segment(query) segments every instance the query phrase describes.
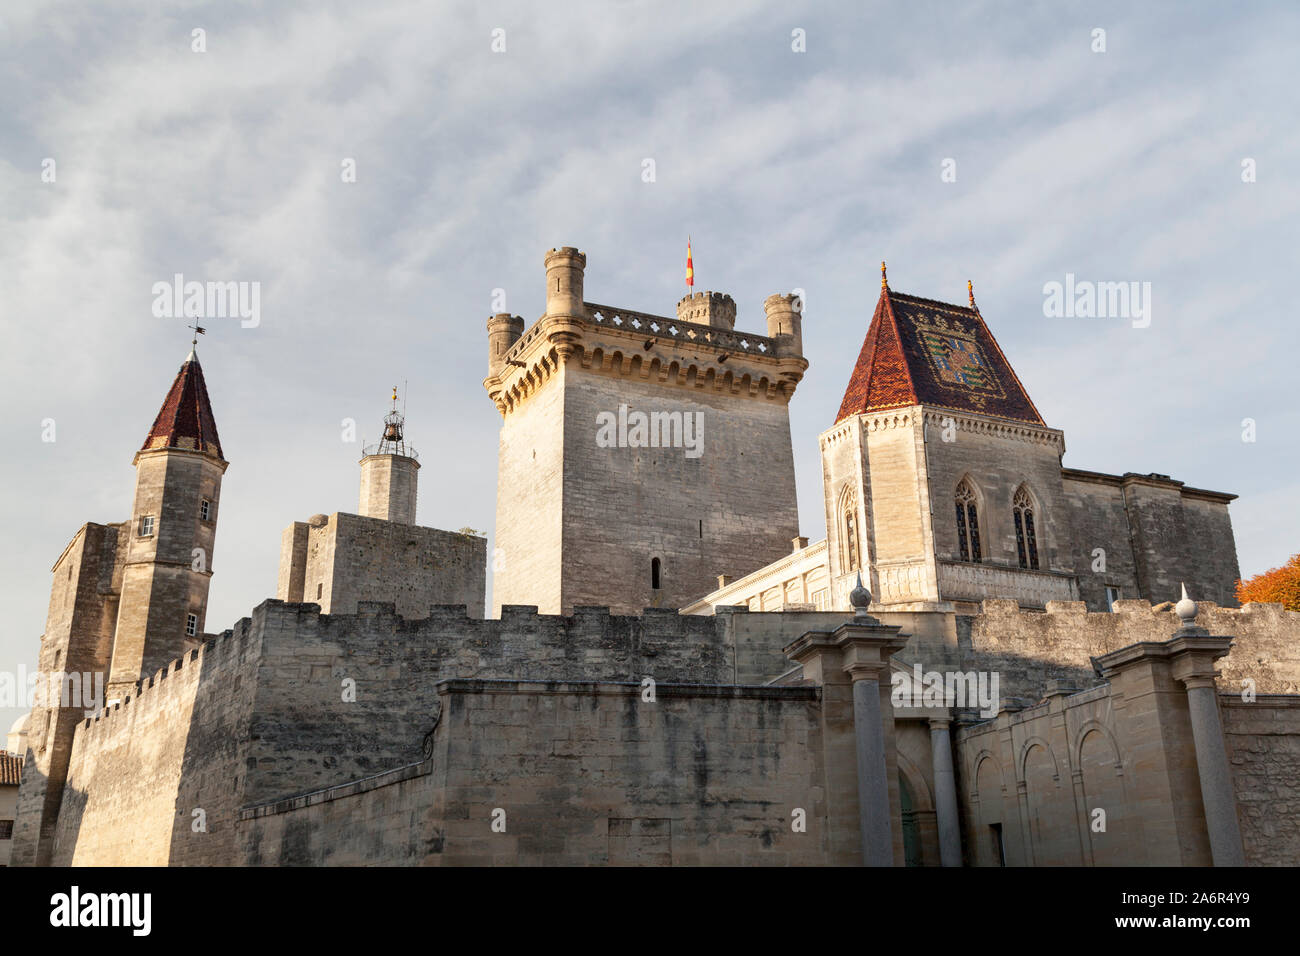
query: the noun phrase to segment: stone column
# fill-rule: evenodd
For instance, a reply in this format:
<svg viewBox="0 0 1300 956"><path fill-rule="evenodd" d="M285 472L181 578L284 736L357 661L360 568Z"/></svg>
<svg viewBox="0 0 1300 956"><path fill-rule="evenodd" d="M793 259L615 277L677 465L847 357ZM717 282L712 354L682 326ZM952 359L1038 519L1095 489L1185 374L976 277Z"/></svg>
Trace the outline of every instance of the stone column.
<svg viewBox="0 0 1300 956"><path fill-rule="evenodd" d="M1201 647L1204 642L1228 642L1225 638L1201 637L1176 638L1171 642L1173 675L1186 687L1201 793L1214 866L1245 866L1245 858L1236 809L1230 769L1218 705L1213 660L1227 652L1227 646L1222 647L1222 653L1214 654L1218 647Z"/></svg>
<svg viewBox="0 0 1300 956"><path fill-rule="evenodd" d="M945 866L959 867L962 863L958 808L950 735L950 720L946 717L929 719L931 738L935 800L941 864Z"/></svg>
<svg viewBox="0 0 1300 956"><path fill-rule="evenodd" d="M892 866L894 862L894 839L887 738L892 741L892 733L886 734L884 710L891 705L881 691L882 675L888 676L891 656L908 642L898 627L885 626L865 613L871 596L862 586L860 578L850 600L856 610L855 618L830 633L809 632L786 648L786 655L804 666L805 677L829 685L834 679L829 669L840 662L842 673L850 676L852 691L859 827L863 864L870 866Z"/></svg>
<svg viewBox="0 0 1300 956"><path fill-rule="evenodd" d="M869 866L890 866L893 862L893 845L884 731L880 705L879 671L858 665L850 665L845 668L853 681L854 720L856 740L860 828L862 836L863 864Z"/></svg>
<svg viewBox="0 0 1300 956"><path fill-rule="evenodd" d="M1194 625L1197 607L1185 594L1174 609L1184 624L1169 641L1136 644L1099 657L1104 677L1112 683L1112 697L1124 705L1115 710L1122 743L1131 759L1148 767L1144 779L1152 808L1167 808L1162 818L1144 821L1149 840L1157 833L1160 839L1152 843L1144 863L1204 866L1206 842L1214 866L1242 866L1245 862L1231 773L1217 699L1215 661L1227 655L1233 642L1229 636L1214 636ZM1189 759L1173 750L1182 741L1185 748L1189 730L1195 757L1195 775ZM1200 791L1199 805L1195 798L1196 788Z"/></svg>

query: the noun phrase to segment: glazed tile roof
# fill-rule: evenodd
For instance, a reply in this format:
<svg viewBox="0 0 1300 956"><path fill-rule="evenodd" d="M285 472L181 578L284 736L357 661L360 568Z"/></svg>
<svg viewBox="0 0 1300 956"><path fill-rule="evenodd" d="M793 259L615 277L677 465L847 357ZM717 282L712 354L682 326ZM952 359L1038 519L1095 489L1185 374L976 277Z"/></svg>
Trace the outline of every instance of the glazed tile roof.
<svg viewBox="0 0 1300 956"><path fill-rule="evenodd" d="M161 448L176 448L200 451L224 460L202 370L195 353L191 351L178 372L140 451Z"/></svg>
<svg viewBox="0 0 1300 956"><path fill-rule="evenodd" d="M964 307L895 292L887 288L883 289L835 422L860 413L922 404L1004 418L1046 426L976 308Z"/></svg>
<svg viewBox="0 0 1300 956"><path fill-rule="evenodd" d="M0 752L0 785L11 785L15 786L20 784L23 765L23 757L6 752Z"/></svg>

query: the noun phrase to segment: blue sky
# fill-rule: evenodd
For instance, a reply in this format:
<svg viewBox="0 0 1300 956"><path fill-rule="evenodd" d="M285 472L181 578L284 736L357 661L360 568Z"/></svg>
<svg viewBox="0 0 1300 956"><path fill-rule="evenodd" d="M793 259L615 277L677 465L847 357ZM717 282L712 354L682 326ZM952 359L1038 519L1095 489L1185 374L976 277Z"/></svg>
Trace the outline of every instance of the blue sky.
<svg viewBox="0 0 1300 956"><path fill-rule="evenodd" d="M261 324L212 319L200 349L227 459L207 627L222 630L275 591L280 529L295 519L356 507L358 446L341 441L341 420L356 418L361 438L375 439L392 384L409 380L408 436L423 452L419 522L436 527L493 529L498 415L482 389L492 289L531 324L544 308L544 250L574 244L588 253L587 299L670 315L681 293L686 233L693 235L698 286L734 295L740 329L762 332L764 296L805 288L804 344L811 366L791 407L803 534L824 534L816 435L831 424L877 297L879 260L888 260L895 290L962 303L969 277L984 315L1048 424L1066 431L1066 465L1101 471L1153 471L1242 497L1231 506L1242 572L1258 573L1300 550L1297 432L1296 232L1300 146L1294 95L1300 9L1288 4L863 4L483 3L444 7L373 0L364 4L49 3L0 11L0 360L2 511L0 667L33 666L48 603L49 569L80 524L128 517L135 475L130 464L188 347L187 321L153 316L151 286L172 277L261 282ZM1043 285L1065 278L1152 283L1152 323L1043 316ZM341 162L355 159L357 182L342 182ZM191 50L193 29L206 30L206 53ZM1256 442L1241 441L1244 418L1256 420ZM57 441L42 442L43 420L55 419ZM1242 182L1242 160L1254 160L1257 182ZM791 50L795 29L806 31L806 53ZM655 159L655 182L642 181L643 159ZM1105 29L1106 52L1093 52L1095 28ZM41 181L45 159L55 160L56 181ZM505 30L505 52L491 50L496 28ZM957 181L940 178L951 157Z"/></svg>

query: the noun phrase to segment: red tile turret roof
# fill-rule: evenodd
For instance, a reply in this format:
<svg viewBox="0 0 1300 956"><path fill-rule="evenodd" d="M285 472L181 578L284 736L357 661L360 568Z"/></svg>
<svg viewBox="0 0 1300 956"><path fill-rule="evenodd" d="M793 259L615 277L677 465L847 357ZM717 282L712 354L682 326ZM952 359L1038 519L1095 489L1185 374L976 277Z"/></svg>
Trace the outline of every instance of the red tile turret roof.
<svg viewBox="0 0 1300 956"><path fill-rule="evenodd" d="M177 448L203 452L224 461L213 414L202 370L195 353L191 352L177 374L149 433L140 451L161 448Z"/></svg>

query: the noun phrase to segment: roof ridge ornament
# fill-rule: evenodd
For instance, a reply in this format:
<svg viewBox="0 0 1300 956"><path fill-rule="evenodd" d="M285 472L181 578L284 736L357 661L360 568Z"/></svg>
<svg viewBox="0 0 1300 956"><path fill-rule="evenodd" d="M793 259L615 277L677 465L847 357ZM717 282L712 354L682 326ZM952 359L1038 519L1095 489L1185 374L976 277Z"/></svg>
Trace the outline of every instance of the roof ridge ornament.
<svg viewBox="0 0 1300 956"><path fill-rule="evenodd" d="M881 286L882 292L889 291L887 280L886 262L882 259L881 264Z"/></svg>
<svg viewBox="0 0 1300 956"><path fill-rule="evenodd" d="M968 293L969 307L978 313L978 308L976 304L973 292L973 285L972 280L968 279Z"/></svg>

